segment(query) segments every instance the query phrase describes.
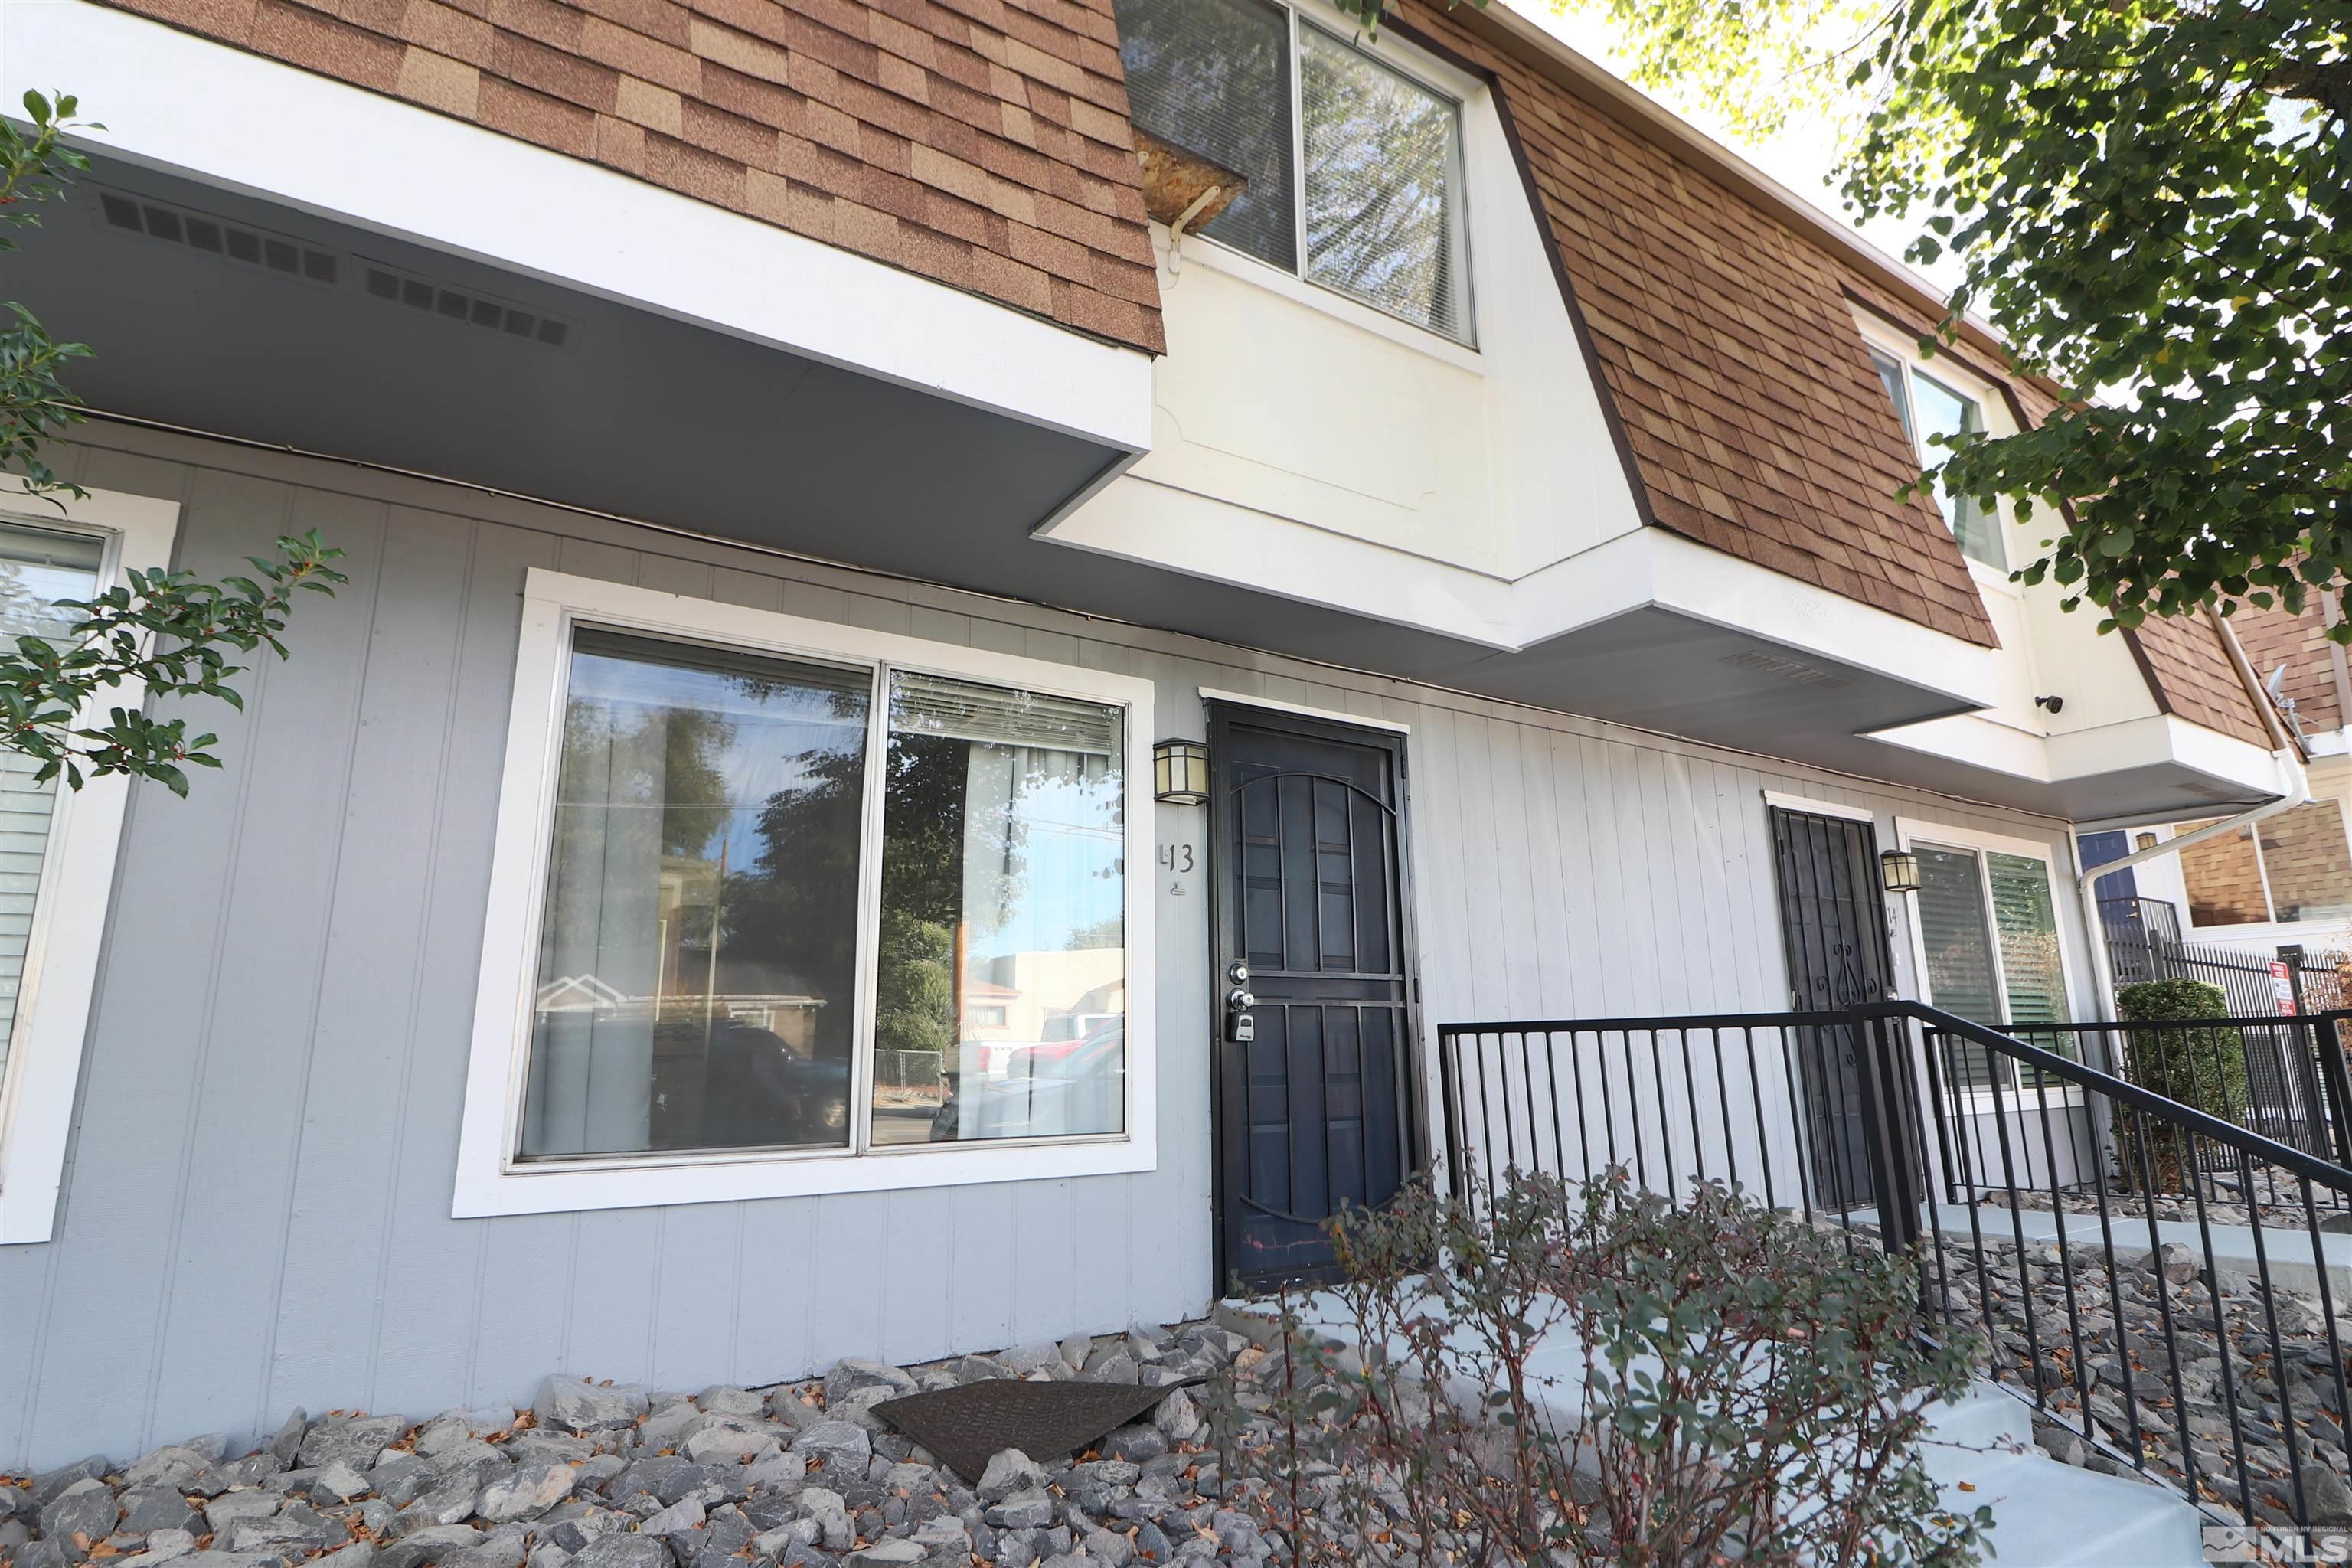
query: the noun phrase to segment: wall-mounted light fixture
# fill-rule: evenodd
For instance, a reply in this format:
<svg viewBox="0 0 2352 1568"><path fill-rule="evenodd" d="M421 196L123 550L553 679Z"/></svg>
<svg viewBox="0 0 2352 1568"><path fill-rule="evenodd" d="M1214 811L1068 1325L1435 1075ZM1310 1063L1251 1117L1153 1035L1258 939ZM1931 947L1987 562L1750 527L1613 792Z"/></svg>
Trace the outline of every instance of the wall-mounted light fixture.
<svg viewBox="0 0 2352 1568"><path fill-rule="evenodd" d="M1163 803L1188 805L1205 805L1210 797L1209 750L1204 742L1171 737L1154 743L1155 798Z"/></svg>
<svg viewBox="0 0 2352 1568"><path fill-rule="evenodd" d="M1916 893L1921 887L1920 863L1916 855L1908 851L1890 850L1881 854L1882 880L1885 889L1890 893Z"/></svg>
<svg viewBox="0 0 2352 1568"><path fill-rule="evenodd" d="M2144 831L2137 834L2135 839L2135 847L2137 851L2143 851L2153 849L2158 842L2158 836L2152 831Z"/></svg>

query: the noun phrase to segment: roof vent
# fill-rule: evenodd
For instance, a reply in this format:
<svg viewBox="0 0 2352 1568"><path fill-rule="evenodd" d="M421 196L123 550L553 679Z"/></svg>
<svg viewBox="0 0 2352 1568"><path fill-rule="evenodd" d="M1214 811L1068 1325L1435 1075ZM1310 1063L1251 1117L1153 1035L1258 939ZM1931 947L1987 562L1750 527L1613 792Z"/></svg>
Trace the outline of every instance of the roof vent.
<svg viewBox="0 0 2352 1568"><path fill-rule="evenodd" d="M136 233L247 265L330 286L339 283L341 269L339 257L283 236L235 224L211 216L102 188L99 193L101 216L110 226Z"/></svg>
<svg viewBox="0 0 2352 1568"><path fill-rule="evenodd" d="M362 258L365 289L372 297L454 321L494 331L510 337L561 349L567 344L572 324L565 320L469 291L463 291L372 259Z"/></svg>
<svg viewBox="0 0 2352 1568"><path fill-rule="evenodd" d="M1831 672L1796 660L1756 650L1744 651L1721 657L1720 662L1771 675L1784 679L1822 689L1843 688L1850 684L1845 679Z"/></svg>

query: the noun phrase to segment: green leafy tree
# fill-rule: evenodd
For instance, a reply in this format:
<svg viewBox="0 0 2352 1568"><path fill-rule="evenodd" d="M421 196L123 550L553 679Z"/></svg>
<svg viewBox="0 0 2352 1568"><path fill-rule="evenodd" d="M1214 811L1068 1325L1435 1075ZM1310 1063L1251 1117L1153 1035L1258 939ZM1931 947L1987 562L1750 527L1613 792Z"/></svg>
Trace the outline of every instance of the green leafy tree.
<svg viewBox="0 0 2352 1568"><path fill-rule="evenodd" d="M1942 334L1973 309L2002 333L2019 370L2048 377L2073 394L2053 416L2019 435L1960 437L1937 466L1954 493L2015 498L2021 516L2048 515L2051 537L2020 577L2053 580L2106 612L2103 626L2245 602L2300 610L2310 590L2336 591L2352 573L2352 6L2347 0L1554 0L1566 9L1602 9L1619 30L1638 83L1720 120L1734 135L1766 136L1798 113L1836 118L1845 137L1838 179L1853 213L1926 220L1910 260L1948 259L1961 272Z"/></svg>
<svg viewBox="0 0 2352 1568"><path fill-rule="evenodd" d="M12 573L0 584L0 744L37 760L39 783L60 777L78 790L88 777L121 773L153 779L180 795L187 794L186 766L220 767L213 732L190 734L184 718L158 719L142 707L113 707L102 721L88 717L93 698L128 686L155 698L214 697L241 710L242 699L226 681L245 669L229 658L266 647L287 658L279 637L299 593L327 593L348 579L329 563L343 554L313 531L278 540L275 558L249 557L260 577L229 576L214 584L187 573L134 569L94 599L34 603ZM66 362L91 354L86 344L55 342L24 303L8 300L0 321L0 472L34 498L86 493L55 475L41 455L43 443L81 418L79 401L59 377ZM28 91L23 100L28 128L0 120L0 253L19 248L7 231L39 226L38 207L60 199L88 161L63 140L70 131L97 127L75 119L76 99Z"/></svg>
<svg viewBox="0 0 2352 1568"><path fill-rule="evenodd" d="M7 316L0 319L0 470L16 474L37 493L65 489L79 497L79 489L60 482L39 456L40 443L79 419L78 398L64 385L59 374L67 361L89 356L91 350L79 342L56 343L27 307L14 300L0 302ZM77 100L62 93L54 100L29 90L22 100L30 123L29 132L0 118L0 254L20 248L8 231L39 226L38 207L63 198L72 174L87 169L87 160L62 139L83 123L74 120Z"/></svg>

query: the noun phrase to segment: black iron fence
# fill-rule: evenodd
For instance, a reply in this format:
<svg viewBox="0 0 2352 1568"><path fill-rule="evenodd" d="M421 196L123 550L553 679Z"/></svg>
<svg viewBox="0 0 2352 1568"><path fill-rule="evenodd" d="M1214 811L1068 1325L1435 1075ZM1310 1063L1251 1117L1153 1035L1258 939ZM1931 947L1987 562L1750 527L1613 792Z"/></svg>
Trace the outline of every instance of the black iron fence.
<svg viewBox="0 0 2352 1568"><path fill-rule="evenodd" d="M2212 984L2223 993L2231 1015L2270 1015L2281 1012L2277 963L2286 964L2287 998L2298 1011L2318 1012L2352 1007L2352 990L2345 984L2344 954L2284 948L2278 961L2239 951L2183 941L2177 909L2168 901L2136 897L2102 899L2098 908L2113 979L2117 987L2149 981L2189 978Z"/></svg>
<svg viewBox="0 0 2352 1568"><path fill-rule="evenodd" d="M1621 1166L1654 1190L1677 1194L1696 1179L1724 1181L1910 1261L1931 1320L1981 1334L1988 1373L2110 1458L2181 1491L2219 1519L2316 1525L2315 1466L2340 1476L2346 1468L2347 1366L2336 1310L2352 1273L2352 1244L2323 1220L2352 1205L2352 1168L2091 1064L2088 1057L2156 1073L2179 1056L2182 1089L2223 1047L2161 1026L2087 1026L2045 1043L2012 1037L1919 1005L1894 1001L1843 1011L1443 1026L1439 1032L1448 1170L1464 1200L1532 1171L1579 1178ZM2340 1073L2316 1085L2335 1135L2346 1094ZM2334 1016L2284 1024L2274 1016L2225 1024L2334 1033Z"/></svg>

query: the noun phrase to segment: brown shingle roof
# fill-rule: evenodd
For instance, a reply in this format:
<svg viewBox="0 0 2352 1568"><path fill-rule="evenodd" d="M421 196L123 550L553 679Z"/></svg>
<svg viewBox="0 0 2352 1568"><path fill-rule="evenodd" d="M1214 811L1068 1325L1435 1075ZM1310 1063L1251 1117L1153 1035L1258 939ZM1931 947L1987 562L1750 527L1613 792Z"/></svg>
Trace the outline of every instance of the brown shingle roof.
<svg viewBox="0 0 2352 1568"><path fill-rule="evenodd" d="M2239 637L2257 678L2267 681L2274 670L2284 665L2284 695L2294 702L2297 721L2306 733L2338 729L2347 721L2334 675L2334 656L2322 611L2315 598L2297 616L2276 607L2265 610L2244 605L2228 621Z"/></svg>
<svg viewBox="0 0 2352 1568"><path fill-rule="evenodd" d="M1109 0L111 0L130 11L625 173L1118 343L1157 353L1164 348L1151 248L1127 119L1128 106Z"/></svg>
<svg viewBox="0 0 2352 1568"><path fill-rule="evenodd" d="M1418 0L1404 0L1401 23L1418 40L1450 53L1495 82L1622 432L1640 495L1656 523L1722 551L1971 642L1990 646L1997 640L1964 561L1931 500L1895 499L1919 467L1870 361L1845 296L1853 277L1838 258L1775 213L1587 100L1488 20Z"/></svg>
<svg viewBox="0 0 2352 1568"><path fill-rule="evenodd" d="M2238 676L2211 623L2200 616L2151 617L2135 631L2123 634L2133 642L2161 710L2219 732L2269 749L2272 743L2251 694Z"/></svg>

